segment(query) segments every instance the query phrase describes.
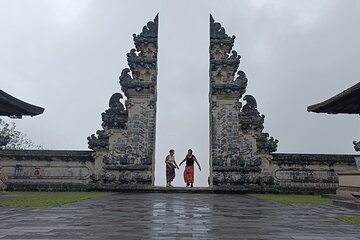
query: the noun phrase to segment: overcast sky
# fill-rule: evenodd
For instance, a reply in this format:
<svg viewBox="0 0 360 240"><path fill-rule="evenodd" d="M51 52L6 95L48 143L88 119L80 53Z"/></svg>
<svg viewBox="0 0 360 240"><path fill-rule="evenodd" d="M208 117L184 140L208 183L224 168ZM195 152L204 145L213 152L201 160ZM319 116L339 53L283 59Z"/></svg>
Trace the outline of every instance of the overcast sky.
<svg viewBox="0 0 360 240"><path fill-rule="evenodd" d="M48 149L87 149L87 137L101 128L101 113L107 109L110 96L121 89L117 79L123 68L127 68L126 53L134 47L132 34L141 32L142 27L159 13L158 90L156 152L156 183L161 185L165 183L164 160L169 148L175 148L177 161L183 160L188 148L192 148L203 168L202 173L196 172L195 186L205 186L208 173L209 139L208 106L209 78L209 13L225 27L227 34L236 36L234 48L242 57L240 67L247 75L249 81L246 94L254 95L257 100L259 111L265 115L265 131L279 140L278 152L301 153L355 153L351 141L360 139L360 120L358 115L333 115L310 113L306 111L307 106L320 102L329 98L358 82L360 74L360 0L311 0L212 1L208 0L194 1L125 1L21 0L0 0L0 89L27 102L46 108L43 115L15 120L19 130L23 131L37 144L42 144ZM182 169L177 175L174 185L183 186Z"/></svg>

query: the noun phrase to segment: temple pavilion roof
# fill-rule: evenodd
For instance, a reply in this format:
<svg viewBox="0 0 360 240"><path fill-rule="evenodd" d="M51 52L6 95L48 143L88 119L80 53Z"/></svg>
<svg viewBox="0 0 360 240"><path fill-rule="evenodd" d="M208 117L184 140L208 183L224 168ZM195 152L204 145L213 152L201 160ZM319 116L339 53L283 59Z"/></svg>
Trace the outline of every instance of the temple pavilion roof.
<svg viewBox="0 0 360 240"><path fill-rule="evenodd" d="M30 104L16 98L12 96L1 90L0 91L0 116L6 116L16 118L20 118L23 116L33 116L38 115L43 113L45 109L41 107Z"/></svg>
<svg viewBox="0 0 360 240"><path fill-rule="evenodd" d="M353 86L334 96L324 101L307 107L307 111L312 112L321 113L336 114L340 113L353 114L360 114L360 82Z"/></svg>

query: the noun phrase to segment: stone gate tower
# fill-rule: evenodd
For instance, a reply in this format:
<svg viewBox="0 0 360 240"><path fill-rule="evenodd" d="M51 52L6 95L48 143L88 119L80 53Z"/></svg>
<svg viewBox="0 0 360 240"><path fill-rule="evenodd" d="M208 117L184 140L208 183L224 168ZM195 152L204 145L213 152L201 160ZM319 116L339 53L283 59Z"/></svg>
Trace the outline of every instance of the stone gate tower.
<svg viewBox="0 0 360 240"><path fill-rule="evenodd" d="M95 166L95 172L92 176L92 183L95 188L101 189L148 188L152 187L154 183L155 155L155 144L157 85L157 63L158 41L158 14L153 21L148 22L139 35L133 34L135 48L130 50L127 56L129 68L125 68L121 73L120 80L121 89L127 98L124 106L120 101L123 97L121 93L116 93L111 96L109 103L109 109L102 113L102 129L91 135L88 139L89 148L94 150Z"/></svg>
<svg viewBox="0 0 360 240"><path fill-rule="evenodd" d="M248 80L244 72L238 69L240 62L240 56L232 49L234 42L235 36L229 37L220 23L215 22L210 14L210 45L209 49L210 59L210 67L209 71L210 79L210 92L209 96L210 106L210 172L209 184L215 189L224 189L228 188L233 189L256 190L267 184L271 184L272 180L268 171L269 165L270 153L276 151L278 141L270 137L268 133L262 133L265 115L260 115L257 109L257 104L255 98L249 95L242 97L246 90ZM242 107L241 97L247 103Z"/></svg>

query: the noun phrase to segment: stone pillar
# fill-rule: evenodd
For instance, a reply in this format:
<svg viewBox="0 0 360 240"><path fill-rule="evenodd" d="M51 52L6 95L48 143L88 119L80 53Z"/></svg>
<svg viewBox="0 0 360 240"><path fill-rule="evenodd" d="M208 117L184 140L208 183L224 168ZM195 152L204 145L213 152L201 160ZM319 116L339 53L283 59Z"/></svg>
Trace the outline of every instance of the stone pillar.
<svg viewBox="0 0 360 240"><path fill-rule="evenodd" d="M271 152L276 150L278 140L271 139L267 133L262 133L263 128L264 116L258 112L255 98L251 95L247 95L242 98L247 102L245 106L239 101L245 93L248 81L244 72L238 70L240 62L240 56L232 49L234 42L235 36L229 37L220 23L215 22L210 14L210 45L209 49L210 57L210 92L209 97L210 109L210 185L214 188L226 188L250 190L259 188L259 186L270 183L271 179L267 170Z"/></svg>
<svg viewBox="0 0 360 240"><path fill-rule="evenodd" d="M124 106L120 101L123 97L121 93L116 93L110 98L109 107L111 107L102 114L103 125L102 123L103 130L97 131L97 135L93 135L88 138L89 142L89 148L94 149L95 165L95 173L93 176L93 183L96 187L108 189L133 188L147 188L153 186L154 182L155 156L156 102L157 98L156 87L157 78L158 24L158 14L154 20L147 24L139 35L133 34L135 47L127 55L127 59L129 67L124 69L119 77L121 88L127 98Z"/></svg>

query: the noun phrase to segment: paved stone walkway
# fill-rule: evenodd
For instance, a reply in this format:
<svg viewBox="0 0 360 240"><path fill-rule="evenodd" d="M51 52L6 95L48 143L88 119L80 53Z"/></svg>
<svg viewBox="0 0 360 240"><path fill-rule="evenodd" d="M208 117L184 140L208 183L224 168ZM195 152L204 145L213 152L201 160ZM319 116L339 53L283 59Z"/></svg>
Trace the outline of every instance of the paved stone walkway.
<svg viewBox="0 0 360 240"><path fill-rule="evenodd" d="M360 227L337 221L333 217L343 215L360 215L360 212L336 206L316 205L284 205L265 200L260 200L248 195L181 193L118 193L110 196L59 207L45 208L0 208L0 239L253 239L342 240L351 240L360 239Z"/></svg>

